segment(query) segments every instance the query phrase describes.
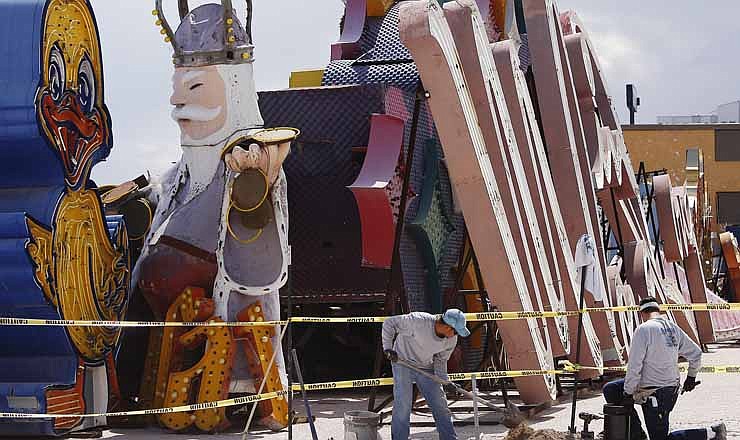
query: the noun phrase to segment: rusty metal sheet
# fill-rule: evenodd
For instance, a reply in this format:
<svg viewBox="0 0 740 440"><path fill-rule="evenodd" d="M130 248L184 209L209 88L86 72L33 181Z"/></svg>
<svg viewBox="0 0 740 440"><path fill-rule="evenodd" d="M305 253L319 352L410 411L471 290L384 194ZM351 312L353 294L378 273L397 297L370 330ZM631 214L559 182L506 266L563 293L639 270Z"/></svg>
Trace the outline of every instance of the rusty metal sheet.
<svg viewBox="0 0 740 440"><path fill-rule="evenodd" d="M513 239L510 215L505 211L478 117L473 100L465 84L465 78L460 66L460 57L442 9L437 2L421 1L410 1L401 4L399 25L402 40L410 50L418 66L423 83L430 94L429 103L442 143L450 173L482 271L484 281L496 305L507 310L532 310L532 306ZM501 322L500 327L507 349L509 364L512 369L525 368L550 368L553 363L551 354L534 319ZM555 395L555 380L551 375L516 379L517 386L525 403L550 401Z"/></svg>
<svg viewBox="0 0 740 440"><path fill-rule="evenodd" d="M586 39L582 33L568 35L564 39L572 69L573 80L579 109L588 160L591 165L594 187L596 191L616 186L621 183L621 161L615 154L615 145L609 128L602 126L596 105L592 65Z"/></svg>
<svg viewBox="0 0 740 440"><path fill-rule="evenodd" d="M566 47L579 108L585 140L594 174L595 190L598 191L608 187L618 187L618 198L630 198L638 196L637 184L633 167L625 145L616 112L606 86L606 82L592 43L581 21L575 12L569 11L560 14L559 19ZM600 174L600 169L606 173Z"/></svg>
<svg viewBox="0 0 740 440"><path fill-rule="evenodd" d="M366 267L390 269L394 243L395 227L391 200L390 184L397 174L397 167L404 138L404 120L391 115L373 114L370 121L370 132L367 153L358 177L348 188L353 192L360 215L362 234L362 265Z"/></svg>
<svg viewBox="0 0 740 440"><path fill-rule="evenodd" d="M609 291L611 303L616 306L632 306L636 304L635 300L635 296L630 285L622 281L620 273L624 261L620 259L617 263L607 267L607 276L610 287ZM616 324L616 334L621 347L621 354L624 360L628 362L628 356L630 347L630 343L635 329L640 323L639 312L616 312L612 314Z"/></svg>
<svg viewBox="0 0 740 440"><path fill-rule="evenodd" d="M663 251L668 261L682 261L688 254L688 247L679 227L680 221L675 217L677 208L674 206L677 201L673 198L671 181L669 175L662 175L653 177L654 192L657 215L660 226L660 231L663 242Z"/></svg>
<svg viewBox="0 0 740 440"><path fill-rule="evenodd" d="M531 59L541 123L554 183L561 191L560 201L571 250L582 235L587 234L594 238L598 252L599 279L606 291L605 257L600 235L596 213L596 202L579 114L567 53L564 46L557 10L552 0L524 0L523 4ZM614 325L605 314L595 314L593 321L604 351L616 349ZM587 305L602 306L587 295Z"/></svg>
<svg viewBox="0 0 740 440"><path fill-rule="evenodd" d="M574 280L575 269L564 226L557 195L549 170L546 155L523 73L519 67L518 53L512 41L507 40L492 45L494 58L508 108L514 135L519 148L522 165L527 176L538 223L547 251L547 260L552 276L557 301L562 301L569 311L579 308L579 296L578 285ZM601 349L589 315L585 315L583 322L584 335L582 342L580 363L584 365L599 366L603 363ZM569 358L575 362L576 347L578 331L577 317L571 317L568 322L569 340Z"/></svg>
<svg viewBox="0 0 740 440"><path fill-rule="evenodd" d="M661 234L663 241L663 250L666 260L673 263L682 262L685 270L690 302L697 303L707 303L706 285L693 226L693 217L689 207L688 198L685 187L672 188L670 175L662 175L653 177L653 183L655 190L655 199ZM698 311L694 314L699 340L703 343L713 342L715 338L710 313L706 311Z"/></svg>
<svg viewBox="0 0 740 440"><path fill-rule="evenodd" d="M700 252L693 222L694 216L690 204L686 186L675 188L671 191L674 202L674 217L679 223L681 242L685 243L689 253L683 258L683 264L688 282L690 298L691 303L704 303L708 302L706 283L702 266ZM710 311L695 311L694 315L699 339L702 343L710 343L716 341Z"/></svg>
<svg viewBox="0 0 740 440"><path fill-rule="evenodd" d="M358 57L360 48L359 43L361 37L366 23L368 7L367 0L348 0L346 4L342 31L339 40L331 45L331 60L350 59Z"/></svg>
<svg viewBox="0 0 740 440"><path fill-rule="evenodd" d="M737 312L716 310L710 312L715 340L720 341L736 340L740 335L740 316ZM679 292L685 299L690 299L689 282L686 275L686 271L680 265L676 264L675 271L667 271L668 280L674 289L681 291ZM708 303L720 304L727 302L715 294L709 289L704 288ZM720 234L721 237L725 234Z"/></svg>
<svg viewBox="0 0 740 440"><path fill-rule="evenodd" d="M727 274L730 278L725 278L725 283L731 282L733 287L734 291L740 293L740 252L734 235L730 232L725 232L720 234L719 233L720 244L727 268Z"/></svg>
<svg viewBox="0 0 740 440"><path fill-rule="evenodd" d="M648 246L644 240L624 243L624 252L625 276L636 298L641 299L651 296L656 298L661 303L670 303L679 304L684 302L682 297L666 289L664 284L658 283L654 276L654 271L650 271L649 260L649 252L645 251ZM699 342L690 312L677 312L667 311L667 315L669 319L675 322L694 340Z"/></svg>
<svg viewBox="0 0 740 440"><path fill-rule="evenodd" d="M695 251L689 254L683 261L689 288L692 303L705 303L709 301L706 294L706 283L701 263L701 256ZM695 311L694 314L696 322L696 329L701 343L711 343L715 341L714 329L709 311Z"/></svg>
<svg viewBox="0 0 740 440"><path fill-rule="evenodd" d="M680 290L670 278L665 278L659 274L658 262L655 257L652 245L650 245L640 199L630 199L616 200L613 206L611 198L608 192L599 192L598 196L604 213L613 229L619 221L625 251L623 259L625 266L626 280L630 286L636 302L648 296L654 296L662 303L687 303L689 297L680 294ZM668 317L679 325L698 342L694 313L690 311L668 312ZM614 315L617 329L624 325L620 320L628 319L622 314ZM670 277L672 271L666 269L666 275ZM617 264L622 264L621 258L617 260ZM665 266L669 264L660 262ZM615 213L614 206L618 209Z"/></svg>
<svg viewBox="0 0 740 440"><path fill-rule="evenodd" d="M727 272L725 278L725 283L731 283L735 293L740 292L740 251L737 242L733 233L729 232L719 234L720 244L727 268ZM740 335L740 314L727 311L713 311L711 314L712 318L712 322L715 332L715 340L722 341L737 339ZM708 301L714 303L720 303L725 302L723 299L711 292L707 292Z"/></svg>
<svg viewBox="0 0 740 440"><path fill-rule="evenodd" d="M567 12L557 16L564 36L562 40L565 46L577 102L575 107L572 96L568 93L571 109L578 108L586 151L579 150L579 159L590 161L593 188L612 229L618 230L623 243L635 241L643 242L649 238L644 210L641 205L635 177L617 118L608 93L598 58L586 31L575 13ZM651 276L649 282L653 289L665 290L657 278L657 267L651 252L647 252L642 265L647 264L645 269ZM613 316L616 331L627 326L627 317L618 314ZM581 140L577 135L578 124L573 123L576 130L576 141ZM610 283L610 287L617 288L617 284ZM584 172L584 182L588 181ZM619 286L624 291L625 287Z"/></svg>
<svg viewBox="0 0 740 440"><path fill-rule="evenodd" d="M500 82L482 20L472 3L445 3L445 16L460 57L461 65L476 112L489 157L501 195L504 208L511 219L511 231L532 303L536 310L545 310L553 307L557 310L564 310L564 305L556 296L541 234L537 221L528 180L523 168L518 145L514 135L508 110L503 95L503 88ZM567 342L567 320L560 318L556 326L548 326L545 319L540 320L544 342L551 346L554 354L565 355Z"/></svg>

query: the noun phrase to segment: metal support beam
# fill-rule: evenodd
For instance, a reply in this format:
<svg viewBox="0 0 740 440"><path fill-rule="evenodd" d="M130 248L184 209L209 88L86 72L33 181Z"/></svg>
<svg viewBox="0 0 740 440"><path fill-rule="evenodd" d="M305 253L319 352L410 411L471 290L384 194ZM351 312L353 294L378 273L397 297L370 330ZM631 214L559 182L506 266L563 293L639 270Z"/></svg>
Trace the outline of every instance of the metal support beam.
<svg viewBox="0 0 740 440"><path fill-rule="evenodd" d="M410 185L410 179L414 156L420 111L422 102L426 100L428 95L420 81L417 87L410 133L409 143L405 160L404 183L401 196L392 257L392 262L384 308L386 316L397 314L398 302L402 288L402 277L400 263L400 244L405 222L405 215ZM377 338L378 342L376 350L376 355L372 377L379 377L384 359L381 338ZM368 404L368 411L378 412L383 407L375 408L375 401L377 393L377 387L373 387L370 392Z"/></svg>

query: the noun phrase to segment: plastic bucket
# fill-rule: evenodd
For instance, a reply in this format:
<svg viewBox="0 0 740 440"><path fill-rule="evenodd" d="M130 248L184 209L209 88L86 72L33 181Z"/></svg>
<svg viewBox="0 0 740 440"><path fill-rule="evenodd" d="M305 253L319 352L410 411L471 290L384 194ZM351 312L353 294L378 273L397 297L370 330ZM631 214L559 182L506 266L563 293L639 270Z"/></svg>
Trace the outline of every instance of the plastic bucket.
<svg viewBox="0 0 740 440"><path fill-rule="evenodd" d="M344 424L345 440L379 440L378 430L380 423L380 414L367 411L349 411L344 413Z"/></svg>

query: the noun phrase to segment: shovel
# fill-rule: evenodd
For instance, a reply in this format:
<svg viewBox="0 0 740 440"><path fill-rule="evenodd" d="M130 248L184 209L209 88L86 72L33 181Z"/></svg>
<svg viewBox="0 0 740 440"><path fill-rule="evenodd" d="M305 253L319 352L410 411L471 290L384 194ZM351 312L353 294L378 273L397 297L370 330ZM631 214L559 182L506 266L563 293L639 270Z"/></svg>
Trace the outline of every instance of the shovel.
<svg viewBox="0 0 740 440"><path fill-rule="evenodd" d="M506 408L502 409L491 402L480 397L475 394L468 391L451 381L443 379L433 374L429 373L402 359L397 359L395 363L411 370L443 386L451 384L456 388L457 392L467 397L500 413L502 417L502 423L507 427L512 428L517 426L523 422L524 418L518 408L509 401Z"/></svg>

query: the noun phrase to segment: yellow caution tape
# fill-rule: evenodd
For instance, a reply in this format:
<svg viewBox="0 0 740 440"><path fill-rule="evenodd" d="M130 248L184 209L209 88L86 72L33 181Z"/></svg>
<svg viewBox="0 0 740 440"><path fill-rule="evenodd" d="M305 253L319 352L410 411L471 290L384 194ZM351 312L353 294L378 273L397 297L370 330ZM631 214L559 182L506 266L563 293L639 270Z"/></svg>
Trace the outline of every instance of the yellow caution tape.
<svg viewBox="0 0 740 440"><path fill-rule="evenodd" d="M595 367L578 365L573 363L569 361L561 361L561 365L567 373L572 373L576 372L580 370L599 370L600 372L607 371L619 371L623 372L626 371L626 367Z"/></svg>
<svg viewBox="0 0 740 440"><path fill-rule="evenodd" d="M699 373L708 374L735 374L740 373L740 365L728 365L724 366L705 366L700 368ZM688 372L688 367L684 365L680 365L678 369L682 372Z"/></svg>
<svg viewBox="0 0 740 440"><path fill-rule="evenodd" d="M551 318L565 316L576 316L580 313L577 311L520 311L518 312L490 312L466 313L465 316L467 321L490 321L513 320L533 318Z"/></svg>
<svg viewBox="0 0 740 440"><path fill-rule="evenodd" d="M392 378L376 378L374 379L368 379L354 380L305 384L304 387L306 391L326 390L337 389L357 388L381 386L392 385L394 383ZM294 391L301 391L300 385L293 384L292 389Z"/></svg>
<svg viewBox="0 0 740 440"><path fill-rule="evenodd" d="M382 323L390 317L292 317L289 321L297 323Z"/></svg>
<svg viewBox="0 0 740 440"><path fill-rule="evenodd" d="M93 414L47 414L25 413L0 413L0 418L63 418L86 417L110 417L163 414L211 409L240 405L287 396L287 391L280 391L217 401L172 407L155 409ZM375 378L373 379L365 379L329 382L305 384L303 388L307 391L359 388L394 385L393 378ZM459 381L470 380L474 374L477 379L488 379L508 377L520 377L553 374L562 374L563 370L521 370L517 371L490 371L470 373L451 373L448 378L452 381ZM300 391L300 385L296 384L292 385L292 391Z"/></svg>
<svg viewBox="0 0 740 440"><path fill-rule="evenodd" d="M0 419L5 418L14 418L18 419L23 418L39 419L56 418L79 418L133 416L138 415L151 415L183 412L203 410L242 405L255 402L279 398L283 398L288 395L286 391L266 393L210 402L199 403L174 407L154 409L104 413L92 414L49 414L27 413L0 413Z"/></svg>
<svg viewBox="0 0 740 440"><path fill-rule="evenodd" d="M564 367L564 371L571 373L580 370L587 370L612 371L627 372L627 366L617 367L594 367L577 365L567 361L560 363ZM720 366L704 366L700 368L699 373L708 374L735 374L740 373L740 365L724 365ZM688 363L679 363L679 372L684 373L688 372Z"/></svg>
<svg viewBox="0 0 740 440"><path fill-rule="evenodd" d="M143 410L90 414L48 414L26 413L0 413L0 419L7 418L21 419L26 418L36 419L61 418L115 417L124 416L149 415L194 411L242 405L255 402L286 397L288 393L284 391L278 391L223 400L173 407ZM461 373L450 373L448 376L450 381L463 381L470 380L474 376L480 380L510 377L521 377L557 374L561 375L569 374L582 369L593 369L611 371L625 371L626 367L602 367L604 368L582 366L566 361L562 363L564 369L556 370L526 370L492 371ZM308 391L359 388L394 385L393 378L375 378L373 379L365 379L329 382L305 384L304 389ZM740 365L730 365L726 366L706 366L701 368L700 372L707 374L723 374L740 373ZM300 385L296 384L292 385L292 391L300 391ZM687 368L684 364L679 367L683 373Z"/></svg>
<svg viewBox="0 0 740 440"><path fill-rule="evenodd" d="M201 322L125 321L54 320L0 317L0 326L58 326L69 327L73 326L84 327L243 327L284 325L290 323L382 323L390 317L293 317L288 320L281 320L258 322L232 322L210 321ZM472 322L479 321L492 321L513 320L535 318L549 318L573 316L577 316L581 313L620 312L639 312L639 306L612 306L614 307L586 308L576 311L544 311L490 312L469 313L465 314L467 320ZM663 304L659 307L664 311L740 311L740 303L702 303L698 304Z"/></svg>
<svg viewBox="0 0 740 440"><path fill-rule="evenodd" d="M661 305L661 310L680 310L703 311L736 311L740 310L740 303L702 303L700 304L665 304Z"/></svg>
<svg viewBox="0 0 740 440"><path fill-rule="evenodd" d="M584 313L617 312L639 312L639 306L614 306L610 307L585 308L578 311L531 311L509 312L491 312L465 313L467 321L492 321L522 319L535 318L548 318L574 316ZM663 304L659 306L662 311L740 311L740 303L699 303L695 304Z"/></svg>
<svg viewBox="0 0 740 440"><path fill-rule="evenodd" d="M470 380L474 374L477 379L491 379L507 377L517 377L538 376L556 374L563 374L563 370L512 370L510 371L491 371L471 373L450 373L448 376L451 381L457 381Z"/></svg>
<svg viewBox="0 0 740 440"><path fill-rule="evenodd" d="M563 374L565 370L512 370L510 371L492 371L461 373L450 373L448 377L450 381L461 381L470 380L474 374L477 379L491 379L509 377L520 377L544 375L557 374ZM393 378L377 378L373 379L351 380L345 381L317 383L304 385L306 391L370 387L392 385L394 384ZM293 391L300 391L300 385L293 385Z"/></svg>
<svg viewBox="0 0 740 440"><path fill-rule="evenodd" d="M38 326L89 327L239 327L270 326L283 325L288 324L288 320L276 321L238 322L207 321L189 322L151 321L96 321L74 320L52 320L0 317L0 326Z"/></svg>

